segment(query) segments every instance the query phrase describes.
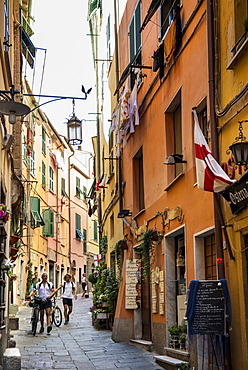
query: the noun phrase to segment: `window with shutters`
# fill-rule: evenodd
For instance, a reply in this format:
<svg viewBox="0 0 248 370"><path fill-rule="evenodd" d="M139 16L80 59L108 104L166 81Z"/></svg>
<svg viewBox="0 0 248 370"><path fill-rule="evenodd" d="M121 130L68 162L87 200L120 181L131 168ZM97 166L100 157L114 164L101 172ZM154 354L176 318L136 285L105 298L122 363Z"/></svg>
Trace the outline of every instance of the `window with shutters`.
<svg viewBox="0 0 248 370"><path fill-rule="evenodd" d="M46 188L46 163L45 165L44 161L42 161L42 186L45 190Z"/></svg>
<svg viewBox="0 0 248 370"><path fill-rule="evenodd" d="M97 221L93 221L94 225L94 236L93 234L94 241L98 241L98 230L97 225L98 227Z"/></svg>
<svg viewBox="0 0 248 370"><path fill-rule="evenodd" d="M35 151L33 150L30 154L29 159L30 157L30 173L34 178L35 176Z"/></svg>
<svg viewBox="0 0 248 370"><path fill-rule="evenodd" d="M87 253L87 230L85 229L83 229L83 253Z"/></svg>
<svg viewBox="0 0 248 370"><path fill-rule="evenodd" d="M161 10L160 14L161 20L161 39L162 39L171 23L172 23L175 17L176 9L177 5L181 4L180 3L180 0L167 0L166 2L165 0L161 6Z"/></svg>
<svg viewBox="0 0 248 370"><path fill-rule="evenodd" d="M110 134L109 139L109 174L110 176L114 174L114 159L113 161L114 154L113 137L113 130Z"/></svg>
<svg viewBox="0 0 248 370"><path fill-rule="evenodd" d="M49 166L49 190L53 192L54 192L54 172L51 166Z"/></svg>
<svg viewBox="0 0 248 370"><path fill-rule="evenodd" d="M140 1L139 1L134 12L129 28L129 40L130 58L130 62L133 64L142 64L141 49L141 32L139 32L139 31L141 27L141 6ZM135 74L131 72L131 89L133 88L135 80Z"/></svg>
<svg viewBox="0 0 248 370"><path fill-rule="evenodd" d="M45 156L46 154L46 132L43 126L42 129L42 152Z"/></svg>
<svg viewBox="0 0 248 370"><path fill-rule="evenodd" d="M112 238L114 235L114 228L115 230L114 225L114 215L113 213L110 217L110 237Z"/></svg>
<svg viewBox="0 0 248 370"><path fill-rule="evenodd" d="M80 178L76 177L76 197L81 198L81 193L83 196L83 192L80 187Z"/></svg>
<svg viewBox="0 0 248 370"><path fill-rule="evenodd" d="M139 212L145 208L144 195L144 188L143 167L143 158L142 147L141 147L133 159L133 190L134 198L133 196L134 208L134 213L138 213Z"/></svg>
<svg viewBox="0 0 248 370"><path fill-rule="evenodd" d="M108 17L106 29L106 38L107 48L106 46L107 54L107 62L108 68L110 64L110 60L112 56L111 51L111 33L110 26L111 22L110 19L110 15L108 15Z"/></svg>
<svg viewBox="0 0 248 370"><path fill-rule="evenodd" d="M43 236L50 237L54 237L54 213L53 211L49 209L45 209L42 214L42 215L44 222L44 223L42 231Z"/></svg>
<svg viewBox="0 0 248 370"><path fill-rule="evenodd" d="M44 221L40 213L40 199L37 197L31 196L30 199L30 212L31 224L31 228L36 228L40 226L44 225Z"/></svg>
<svg viewBox="0 0 248 370"><path fill-rule="evenodd" d="M65 187L66 187L65 179L63 178L61 178L61 195L67 197L68 199L68 195L67 195Z"/></svg>
<svg viewBox="0 0 248 370"><path fill-rule="evenodd" d="M85 203L87 200L87 187L85 186L83 186L83 199Z"/></svg>
<svg viewBox="0 0 248 370"><path fill-rule="evenodd" d="M75 218L76 230L75 229L76 233L76 238L77 240L81 240L83 239L83 235L81 231L81 217L80 215L76 213L75 216L76 220Z"/></svg>

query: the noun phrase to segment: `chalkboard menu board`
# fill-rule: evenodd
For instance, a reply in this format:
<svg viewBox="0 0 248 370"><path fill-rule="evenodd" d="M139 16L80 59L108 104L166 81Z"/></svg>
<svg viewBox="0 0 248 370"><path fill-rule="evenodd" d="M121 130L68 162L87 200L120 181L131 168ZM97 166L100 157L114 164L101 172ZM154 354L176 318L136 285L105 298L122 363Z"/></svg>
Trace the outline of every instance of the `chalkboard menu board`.
<svg viewBox="0 0 248 370"><path fill-rule="evenodd" d="M196 333L203 334L217 334L222 335L226 334L226 307L225 300L223 292L222 287L219 281L199 281L197 293L195 299L195 308L192 321L190 324Z"/></svg>

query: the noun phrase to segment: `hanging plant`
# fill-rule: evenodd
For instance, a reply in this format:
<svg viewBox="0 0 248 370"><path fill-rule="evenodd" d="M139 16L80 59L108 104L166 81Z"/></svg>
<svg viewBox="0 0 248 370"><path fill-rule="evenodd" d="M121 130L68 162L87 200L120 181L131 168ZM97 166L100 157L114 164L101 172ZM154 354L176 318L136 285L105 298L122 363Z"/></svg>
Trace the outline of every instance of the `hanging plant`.
<svg viewBox="0 0 248 370"><path fill-rule="evenodd" d="M151 269L152 259L154 258L154 254L155 250L154 251L155 246L160 244L161 241L163 236L162 235L158 230L154 229L150 229L145 232L143 236L144 236L143 240L140 246L139 245L139 250L141 254L141 258L143 265L143 271L142 276L143 274L144 279L148 279L151 273Z"/></svg>
<svg viewBox="0 0 248 370"><path fill-rule="evenodd" d="M119 274L121 277L121 272L122 268L121 261L122 251L128 249L127 242L125 239L122 239L118 241L115 246L115 259L117 264L118 272L119 270Z"/></svg>
<svg viewBox="0 0 248 370"><path fill-rule="evenodd" d="M108 241L107 236L104 236L101 241L100 244L100 253L105 254L107 253L108 245Z"/></svg>

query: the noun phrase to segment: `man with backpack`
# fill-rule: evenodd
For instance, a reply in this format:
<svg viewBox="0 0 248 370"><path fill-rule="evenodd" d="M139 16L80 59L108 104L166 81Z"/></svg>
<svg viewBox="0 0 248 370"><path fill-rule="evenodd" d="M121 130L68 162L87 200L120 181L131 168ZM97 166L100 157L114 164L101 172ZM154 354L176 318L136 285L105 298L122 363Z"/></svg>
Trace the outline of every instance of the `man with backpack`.
<svg viewBox="0 0 248 370"><path fill-rule="evenodd" d="M64 277L64 281L65 280L62 286L62 294L64 310L65 325L67 325L69 321L69 315L71 314L73 305L72 302L73 296L77 299L75 283L71 281L71 275L67 273Z"/></svg>

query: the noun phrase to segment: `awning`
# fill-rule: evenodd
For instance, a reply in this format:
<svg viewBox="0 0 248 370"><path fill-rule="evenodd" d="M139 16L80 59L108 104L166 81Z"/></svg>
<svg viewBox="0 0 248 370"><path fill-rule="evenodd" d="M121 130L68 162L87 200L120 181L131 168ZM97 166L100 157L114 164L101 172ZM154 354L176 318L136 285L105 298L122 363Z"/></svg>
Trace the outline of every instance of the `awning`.
<svg viewBox="0 0 248 370"><path fill-rule="evenodd" d="M144 20L140 29L140 32L142 32L154 14L157 10L161 3L161 0L153 0L149 8L146 16Z"/></svg>

